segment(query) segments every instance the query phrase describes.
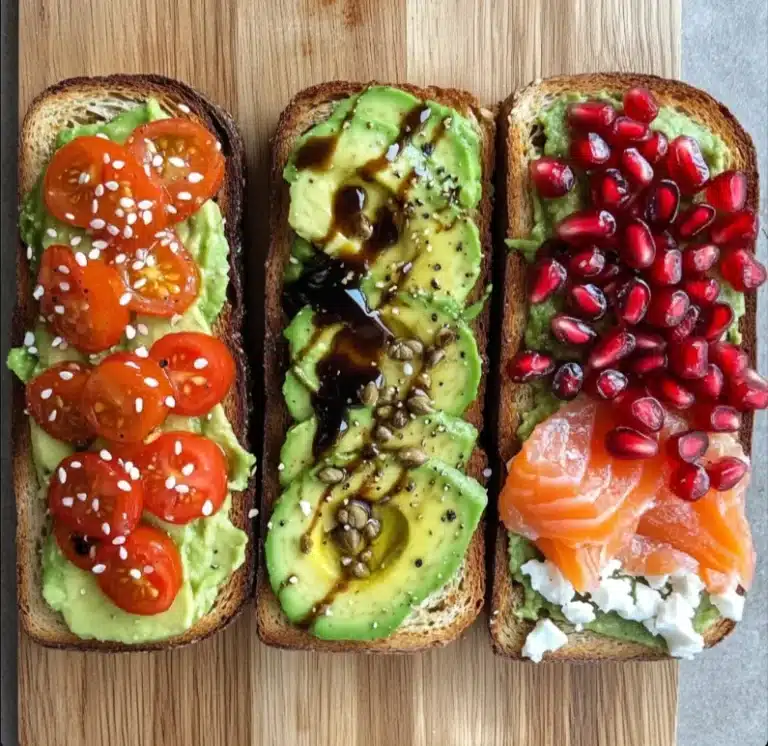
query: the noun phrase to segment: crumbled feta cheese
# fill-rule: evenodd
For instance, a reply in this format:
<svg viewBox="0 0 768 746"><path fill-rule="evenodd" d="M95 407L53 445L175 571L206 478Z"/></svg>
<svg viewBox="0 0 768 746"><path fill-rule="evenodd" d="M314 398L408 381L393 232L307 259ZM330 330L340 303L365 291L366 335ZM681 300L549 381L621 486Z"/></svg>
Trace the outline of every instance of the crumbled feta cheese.
<svg viewBox="0 0 768 746"><path fill-rule="evenodd" d="M745 596L739 594L736 589L738 584L734 581L733 585L722 594L710 594L710 600L723 617L738 622L742 620L745 601Z"/></svg>
<svg viewBox="0 0 768 746"><path fill-rule="evenodd" d="M632 581L626 577L606 578L602 579L598 588L593 591L592 596L593 601L601 611L608 613L614 611L624 618L629 618L634 609L634 600L632 594Z"/></svg>
<svg viewBox="0 0 768 746"><path fill-rule="evenodd" d="M636 582L634 588L634 607L631 612L624 617L629 620L641 622L653 618L656 614L663 600L659 591L651 588L642 582Z"/></svg>
<svg viewBox="0 0 768 746"><path fill-rule="evenodd" d="M669 575L657 575L655 576L643 576L646 581L651 588L655 590L662 590L667 584L669 580Z"/></svg>
<svg viewBox="0 0 768 746"><path fill-rule="evenodd" d="M574 600L562 605L562 611L566 619L575 626L576 631L582 631L583 625L594 621L596 616L592 604L582 601Z"/></svg>
<svg viewBox="0 0 768 746"><path fill-rule="evenodd" d="M704 584L696 573L683 571L672 575L669 581L673 592L679 593L687 602L694 609L698 607L700 600L701 593L704 588Z"/></svg>
<svg viewBox="0 0 768 746"><path fill-rule="evenodd" d="M612 559L606 563L606 564L600 571L600 578L603 579L612 577L617 571L621 569L621 562L616 559Z"/></svg>
<svg viewBox="0 0 768 746"><path fill-rule="evenodd" d="M532 588L540 594L548 601L560 606L572 600L575 594L573 586L563 575L555 564L549 561L530 560L521 566L521 572L529 577Z"/></svg>
<svg viewBox="0 0 768 746"><path fill-rule="evenodd" d="M663 637L667 644L669 654L677 658L690 659L704 648L704 638L694 630L692 623L695 610L680 592L673 591L661 604L654 623L650 625L646 623L646 627L654 633Z"/></svg>
<svg viewBox="0 0 768 746"><path fill-rule="evenodd" d="M522 655L536 663L540 662L546 652L556 651L567 643L567 637L550 619L540 619L532 631L528 634L522 650Z"/></svg>

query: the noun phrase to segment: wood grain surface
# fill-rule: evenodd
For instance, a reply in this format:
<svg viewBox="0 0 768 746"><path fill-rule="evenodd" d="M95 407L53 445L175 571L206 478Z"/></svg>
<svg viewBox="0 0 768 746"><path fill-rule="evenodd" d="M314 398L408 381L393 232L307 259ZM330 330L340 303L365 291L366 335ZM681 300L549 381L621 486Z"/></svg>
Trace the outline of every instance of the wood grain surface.
<svg viewBox="0 0 768 746"><path fill-rule="evenodd" d="M27 746L432 746L672 746L675 739L677 667L671 663L580 666L518 664L492 656L484 618L457 645L419 656L393 658L280 652L258 643L252 609L247 609L231 627L211 640L174 653L123 655L80 654L45 650L20 637L20 740ZM680 0L260 0L20 0L20 101L22 112L36 93L62 77L117 72L154 72L182 78L232 111L245 137L250 177L247 214L250 298L258 299L265 241L268 139L280 111L294 93L307 85L333 78L399 81L466 87L491 104L533 78L564 72L629 69L673 76L679 74ZM251 344L258 345L259 306L250 306Z"/></svg>

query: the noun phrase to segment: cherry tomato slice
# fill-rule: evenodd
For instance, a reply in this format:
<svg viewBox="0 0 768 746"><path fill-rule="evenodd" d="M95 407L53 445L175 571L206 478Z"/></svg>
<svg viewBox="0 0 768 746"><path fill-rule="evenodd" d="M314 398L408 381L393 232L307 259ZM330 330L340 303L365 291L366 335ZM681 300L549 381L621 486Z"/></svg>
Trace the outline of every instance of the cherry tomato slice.
<svg viewBox="0 0 768 746"><path fill-rule="evenodd" d="M197 518L209 516L219 510L227 494L227 460L221 448L214 442L200 435L187 432L165 432L144 447L138 459L138 465L145 491L145 509L166 521L177 524L187 523Z"/></svg>
<svg viewBox="0 0 768 746"><path fill-rule="evenodd" d="M163 317L170 317L184 312L198 295L200 282L198 265L172 230L160 231L144 248L135 242L120 242L110 247L108 260L118 271L131 296L128 308L139 313Z"/></svg>
<svg viewBox="0 0 768 746"><path fill-rule="evenodd" d="M220 403L235 380L235 363L227 346L218 339L206 334L194 332L169 333L156 341L150 349L150 357L156 360L165 371L169 378L175 391L176 413L191 416L206 414L215 404Z"/></svg>
<svg viewBox="0 0 768 746"><path fill-rule="evenodd" d="M88 353L100 352L118 343L130 319L125 288L116 270L99 261L87 260L84 254L80 253L77 259L71 248L61 245L51 245L45 251L42 257L36 292L40 299L41 311L56 333L82 351Z"/></svg>
<svg viewBox="0 0 768 746"><path fill-rule="evenodd" d="M95 433L82 413L81 402L82 391L91 371L90 366L74 361L68 361L53 365L28 383L26 387L26 407L32 417L48 434L57 439L81 445L90 440Z"/></svg>
<svg viewBox="0 0 768 746"><path fill-rule="evenodd" d="M90 229L99 236L149 237L166 225L165 194L161 187L149 178L135 158L124 147L105 138L94 136L82 136L74 139L55 152L46 171L43 183L43 194L47 209L57 218L69 224Z"/></svg>
<svg viewBox="0 0 768 746"><path fill-rule="evenodd" d="M59 547L66 559L81 569L90 571L95 563L96 548L102 543L82 533L74 531L59 521L55 521L53 527L53 535Z"/></svg>
<svg viewBox="0 0 768 746"><path fill-rule="evenodd" d="M109 440L121 443L135 443L143 440L150 432L164 421L169 411L175 404L171 384L160 366L153 360L124 352L118 352L106 357L92 372L83 390L82 402L86 418L97 434Z"/></svg>
<svg viewBox="0 0 768 746"><path fill-rule="evenodd" d="M122 547L103 545L96 552L97 565L92 570L97 573L99 587L118 607L129 613L144 615L154 615L167 610L172 604L181 586L183 577L183 567L178 549L170 537L159 529L142 522L127 539Z"/></svg>
<svg viewBox="0 0 768 746"><path fill-rule="evenodd" d="M134 156L166 190L170 199L171 217L176 220L182 220L192 214L208 199L216 195L222 185L225 169L225 161L219 140L202 125L186 119L170 118L148 123L137 128L126 142L126 147Z"/></svg>
<svg viewBox="0 0 768 746"><path fill-rule="evenodd" d="M48 506L53 517L69 528L93 538L120 543L120 538L130 533L139 521L143 505L143 487L140 481L131 480L124 472L93 452L78 452L62 460L51 478L48 490Z"/></svg>

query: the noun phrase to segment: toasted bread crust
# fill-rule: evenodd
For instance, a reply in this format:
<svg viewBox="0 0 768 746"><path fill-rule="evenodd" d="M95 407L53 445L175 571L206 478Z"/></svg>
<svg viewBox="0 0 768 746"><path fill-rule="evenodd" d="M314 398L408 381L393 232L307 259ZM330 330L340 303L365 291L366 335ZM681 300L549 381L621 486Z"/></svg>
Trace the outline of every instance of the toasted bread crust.
<svg viewBox="0 0 768 746"><path fill-rule="evenodd" d="M334 102L362 91L369 84L335 81L321 84L299 92L281 114L273 140L270 191L270 247L266 265L264 364L266 400L262 470L262 538L266 533L271 507L280 494L277 466L281 447L291 420L283 401L281 388L286 367L287 354L282 332L289 322L282 308L283 277L291 246L291 232L288 225L289 191L282 177L282 172L298 137L311 126L327 117ZM457 638L474 620L483 606L485 586L484 532L482 523L475 532L467 554L462 582L450 596L441 600L443 606L462 609L447 625L437 625L421 632L402 628L386 639L371 642L323 641L291 624L283 614L270 586L262 553L258 568L256 605L259 637L267 644L279 647L328 651L407 652L445 644ZM482 152L483 197L475 216L480 233L484 254L480 277L469 302L480 297L490 279L492 248L491 240L492 186L495 146L494 112L480 107L474 96L459 90L398 84L397 87L423 99L431 99L453 108L475 120L481 134ZM473 331L487 371L486 343L489 333L490 310L487 306L473 324ZM464 417L482 432L485 383L484 376L477 398ZM469 464L468 473L482 483L487 457L478 446Z"/></svg>
<svg viewBox="0 0 768 746"><path fill-rule="evenodd" d="M147 75L114 75L105 77L67 79L43 91L31 104L21 129L19 179L21 199L34 184L52 151L53 141L69 111L78 118L88 113L89 102L114 102L103 107L116 113L153 96L173 114L198 121L218 135L226 157L225 180L217 198L225 220L225 232L230 248L230 273L227 301L213 328L214 334L227 344L237 365L237 380L223 404L238 440L248 449L247 429L250 410L250 374L242 343L243 315L242 216L245 170L243 142L231 116L192 88L174 79ZM221 589L214 608L183 634L158 642L127 644L80 639L69 631L60 616L42 599L39 548L45 508L36 498L36 479L32 462L28 421L24 411L24 385L14 380L13 399L13 477L17 503L17 553L18 599L23 628L33 640L48 647L116 652L162 650L198 642L221 629L234 619L253 590L254 551L246 551L246 561ZM17 345L36 315L31 293L33 280L21 244L17 256L17 299L13 327L13 343ZM254 479L246 490L232 494L231 522L248 533L249 545L253 545L253 522L247 517L254 500ZM189 111L178 108L182 103Z"/></svg>
<svg viewBox="0 0 768 746"><path fill-rule="evenodd" d="M530 121L528 117L562 93L577 91L588 95L607 90L622 91L633 86L644 86L652 90L661 104L673 106L700 122L723 139L732 154L729 167L744 170L748 180L747 208L758 210L759 192L756 153L751 138L728 109L705 92L681 82L648 75L624 73L603 73L556 77L535 82L511 95L501 106L498 147L500 158L497 179L499 194L498 227L502 238L518 238L527 236L533 224L526 150ZM524 641L534 624L517 618L513 611L523 598L522 586L513 582L509 572L507 533L499 523L494 556L490 627L494 652L519 658ZM501 289L498 307L500 313L498 341L499 362L513 356L520 345L527 318L524 260L515 252L499 252L496 258L494 277ZM505 464L519 448L516 433L522 411L532 404L528 386L515 384L500 373L500 365L492 366L497 378L490 387L499 398L490 409L498 417L490 426L496 442L494 471L501 487L505 473ZM569 644L546 657L551 660L648 660L669 657L636 643L618 641L590 632L569 635ZM746 313L740 324L744 346L754 365L756 350L756 295L746 296ZM708 648L723 639L736 626L731 620L721 619L708 629L704 637ZM750 450L753 422L751 413L744 417L740 439L746 451Z"/></svg>

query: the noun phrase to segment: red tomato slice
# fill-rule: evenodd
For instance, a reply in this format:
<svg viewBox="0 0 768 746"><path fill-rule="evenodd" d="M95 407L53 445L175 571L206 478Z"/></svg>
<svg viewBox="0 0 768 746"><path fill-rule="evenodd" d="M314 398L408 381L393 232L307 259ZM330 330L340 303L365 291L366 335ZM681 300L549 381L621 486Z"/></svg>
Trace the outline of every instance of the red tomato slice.
<svg viewBox="0 0 768 746"><path fill-rule="evenodd" d="M129 613L144 615L154 615L167 610L172 604L181 586L183 577L183 567L178 549L170 537L159 529L142 522L120 547L103 544L96 552L97 565L92 570L97 573L100 588L118 607Z"/></svg>
<svg viewBox="0 0 768 746"><path fill-rule="evenodd" d="M170 212L173 219L180 221L192 214L208 199L216 195L222 185L225 169L225 161L219 140L202 125L186 119L170 118L148 123L137 128L126 141L126 147L154 178L165 187L170 199Z"/></svg>
<svg viewBox="0 0 768 746"><path fill-rule="evenodd" d="M90 229L99 236L134 238L149 237L166 225L165 196L161 187L149 178L132 154L124 147L105 138L94 136L82 136L74 139L55 152L46 171L43 183L43 194L47 209L57 218L69 224Z"/></svg>
<svg viewBox="0 0 768 746"><path fill-rule="evenodd" d="M145 491L145 508L156 516L171 523L182 524L201 517L207 517L219 510L227 494L227 460L221 448L214 442L200 435L187 432L165 432L144 447L138 459L138 465Z"/></svg>
<svg viewBox="0 0 768 746"><path fill-rule="evenodd" d="M26 406L30 415L48 434L57 439L77 444L84 444L93 437L94 432L83 414L80 402L84 386L90 374L90 366L74 361L69 361L54 365L30 381L26 387Z"/></svg>
<svg viewBox="0 0 768 746"><path fill-rule="evenodd" d="M123 471L93 452L78 452L61 461L51 478L48 490L48 506L53 517L69 528L93 538L121 542L120 538L130 533L139 521L143 505L143 488L141 482L132 480Z"/></svg>
<svg viewBox="0 0 768 746"><path fill-rule="evenodd" d="M109 356L94 368L83 390L82 402L86 418L97 434L109 440L121 443L135 443L143 440L150 432L164 421L169 411L175 404L172 387L161 367L153 360L124 352L118 352Z"/></svg>
<svg viewBox="0 0 768 746"><path fill-rule="evenodd" d="M156 360L165 371L169 378L175 391L176 413L192 416L205 414L216 404L222 400L233 383L235 376L235 363L227 346L217 338L202 333L192 332L180 332L166 335L155 342L150 349L150 357Z"/></svg>
<svg viewBox="0 0 768 746"><path fill-rule="evenodd" d="M56 333L85 353L95 353L105 350L119 342L124 330L130 319L125 288L116 270L99 261L89 261L81 252L77 258L69 246L51 245L44 251L38 276L38 287L35 292L40 301L41 311Z"/></svg>
<svg viewBox="0 0 768 746"><path fill-rule="evenodd" d="M172 230L160 231L143 249L135 242L120 242L110 247L108 260L118 271L131 296L128 308L139 313L156 316L167 317L183 313L197 297L199 290L199 270L197 264Z"/></svg>
<svg viewBox="0 0 768 746"><path fill-rule="evenodd" d="M53 535L59 547L66 559L81 569L90 571L95 563L96 550L100 543L86 535L72 530L60 521L55 521L53 527Z"/></svg>

